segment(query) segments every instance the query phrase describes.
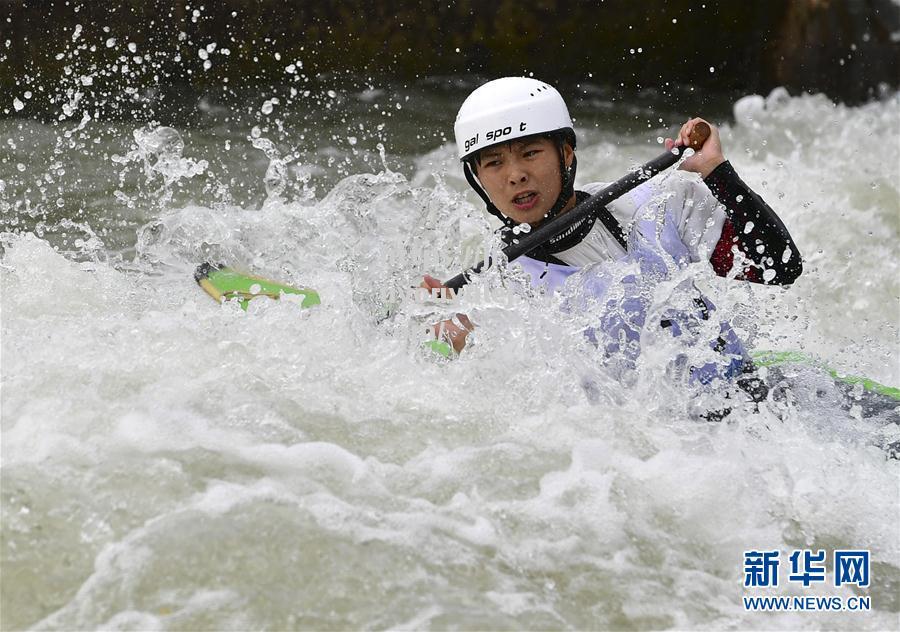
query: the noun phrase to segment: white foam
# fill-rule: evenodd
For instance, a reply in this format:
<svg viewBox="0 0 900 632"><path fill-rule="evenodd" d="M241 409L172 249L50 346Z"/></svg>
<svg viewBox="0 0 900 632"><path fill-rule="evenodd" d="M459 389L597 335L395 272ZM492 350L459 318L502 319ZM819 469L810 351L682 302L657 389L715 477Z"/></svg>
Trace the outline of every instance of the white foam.
<svg viewBox="0 0 900 632"><path fill-rule="evenodd" d="M17 626L42 628L301 627L451 627L465 615L487 627L652 627L755 627L761 621L740 608L742 553L748 548L838 547L871 549L880 575L900 568L897 464L871 443L881 420L859 420L842 408L828 379L815 370L796 370L798 404L770 400L759 414L739 405L725 423L708 425L690 417L698 404L667 376L674 342L655 340L624 384L582 337L583 319L558 313L559 302L518 287L514 278L490 274L456 305L415 303L407 291L425 273L446 274L484 253L487 222L463 193L456 162L448 145L420 157L412 185L400 173L354 174L318 198L272 200L253 209L201 199L157 210L139 234L133 257L115 257L103 240L79 254L56 252L50 238L4 236L2 260L2 470L4 486L4 541L16 545L3 572L53 568L67 555L74 560L57 592L39 572L31 581L47 603L38 613L8 602ZM817 352L841 366L897 384L896 343L896 144L855 141L897 135L897 99L849 109L818 97L777 95L737 102L734 125L721 129L726 152L743 178L774 206L799 241L807 271L793 289L751 288L699 271L697 283L755 344ZM253 300L249 311L211 301L190 278L196 263L206 260L233 262L266 276L319 289L324 304L308 311L289 301ZM478 313L477 344L452 363L436 363L420 352L421 330L436 314ZM638 138L631 145L585 144L579 148L580 180L604 180L648 149ZM869 629L894 625L897 597L876 586L875 612L851 622ZM839 620L826 613L766 618L774 626L826 627ZM669 285L651 297L659 311Z"/></svg>

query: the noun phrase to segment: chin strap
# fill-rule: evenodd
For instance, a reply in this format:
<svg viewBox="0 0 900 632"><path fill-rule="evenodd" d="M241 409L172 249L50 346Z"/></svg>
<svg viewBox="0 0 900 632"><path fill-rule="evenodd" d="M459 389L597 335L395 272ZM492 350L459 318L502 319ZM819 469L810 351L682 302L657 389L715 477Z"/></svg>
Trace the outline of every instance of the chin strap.
<svg viewBox="0 0 900 632"><path fill-rule="evenodd" d="M577 158L573 153L572 164L566 168L564 157L564 151L561 142L558 147L559 149L561 181L561 192L554 205L546 215L544 220L549 220L559 215L563 208L574 195L574 181L577 168Z"/></svg>
<svg viewBox="0 0 900 632"><path fill-rule="evenodd" d="M470 186L475 190L485 203L488 212L498 218L502 220L506 228L513 228L519 224L503 214L492 202L472 169L471 162L467 159L463 164L463 168L466 179Z"/></svg>

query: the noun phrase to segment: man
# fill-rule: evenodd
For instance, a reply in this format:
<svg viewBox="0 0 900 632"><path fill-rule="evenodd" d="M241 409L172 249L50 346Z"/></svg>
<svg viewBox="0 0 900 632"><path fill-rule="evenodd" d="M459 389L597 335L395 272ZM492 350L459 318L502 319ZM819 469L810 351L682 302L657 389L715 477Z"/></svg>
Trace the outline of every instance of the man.
<svg viewBox="0 0 900 632"><path fill-rule="evenodd" d="M735 271L737 278L753 282L784 285L792 283L802 271L801 256L787 230L773 210L739 178L723 154L717 129L710 125L711 132L701 149L681 163L681 172L647 182L516 262L528 272L534 285L545 285L551 292L561 288L574 273L584 270L580 283L591 287L593 295L604 300L611 285L624 286L638 303L644 281L665 279L672 270L706 260L721 277ZM454 131L466 179L486 204L488 212L503 221L501 236L508 244L522 234L567 211L604 187L598 182L574 191L576 136L564 100L554 88L536 79L509 77L483 84L467 98L459 110ZM605 348L608 353L621 351L614 339L639 339L644 322L604 318ZM456 322L449 320L435 325L435 335L449 342L460 353L474 325L462 314ZM676 140L666 139L666 149L687 144L692 130L702 119L692 118L683 125ZM617 276L612 270L622 263L639 264L642 275ZM660 322L678 336L687 323L677 314ZM696 296L697 313L688 317L708 319L712 305L701 296ZM735 336L728 328L715 343L716 350L741 347L729 344ZM646 309L647 305L619 301L613 308ZM431 289L441 287L439 280L426 275L422 286ZM732 362L728 374L747 368L740 362Z"/></svg>

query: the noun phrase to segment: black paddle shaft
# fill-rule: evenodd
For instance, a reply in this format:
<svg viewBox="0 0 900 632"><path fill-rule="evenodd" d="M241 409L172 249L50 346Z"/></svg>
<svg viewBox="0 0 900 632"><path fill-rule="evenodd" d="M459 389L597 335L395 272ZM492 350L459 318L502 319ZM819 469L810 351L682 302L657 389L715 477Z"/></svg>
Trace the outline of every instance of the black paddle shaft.
<svg viewBox="0 0 900 632"><path fill-rule="evenodd" d="M660 172L675 164L686 150L685 146L675 146L672 151L667 151L611 184L565 213L545 223L535 230L504 248L503 252L510 261L527 254L565 231L583 219L598 212L602 208ZM445 282L445 287L457 290L468 283L472 274L476 274L492 264L489 258ZM705 122L698 122L690 135L691 148L699 149L710 135L710 128Z"/></svg>

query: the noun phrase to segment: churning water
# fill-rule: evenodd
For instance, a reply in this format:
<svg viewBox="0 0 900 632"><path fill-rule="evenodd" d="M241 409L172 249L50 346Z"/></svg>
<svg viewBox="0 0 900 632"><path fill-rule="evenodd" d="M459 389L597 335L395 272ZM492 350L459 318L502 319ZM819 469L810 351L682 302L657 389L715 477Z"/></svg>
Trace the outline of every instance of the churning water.
<svg viewBox="0 0 900 632"><path fill-rule="evenodd" d="M336 79L332 88L294 98L262 95L247 107L204 102L191 124L107 121L72 91L60 106L61 120L0 119L0 219L2 223L2 625L3 629L568 628L897 628L900 605L900 464L882 447L898 439L896 409L870 416L819 369L784 367L791 392L753 409L738 405L722 423L703 422L696 412L722 405L722 393L699 396L667 376L669 349L648 349L627 379L610 369L580 334L585 322L493 272L454 306L419 302L410 290L425 272L447 278L491 248L490 225L461 177L448 135L456 106L471 84L449 91L438 80L410 86L346 86ZM730 282L699 265L689 272L755 349L804 350L842 371L897 386L900 100L896 95L856 108L778 92L739 100L721 130L727 158L784 219L805 257L805 273L789 291ZM753 614L742 609L745 549L871 549L872 612ZM662 151L655 138L690 114L632 110L596 98L579 103L579 182L608 181ZM289 302L256 301L247 312L211 301L192 280L194 266L210 259L320 291L323 304L306 312ZM455 310L478 315L474 345L455 361L437 361L421 350L424 326ZM766 594L854 594L828 584L808 589L785 583ZM663 305L678 278L653 297ZM14 107L28 115L28 98L18 95ZM627 129L640 116L655 124Z"/></svg>

